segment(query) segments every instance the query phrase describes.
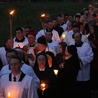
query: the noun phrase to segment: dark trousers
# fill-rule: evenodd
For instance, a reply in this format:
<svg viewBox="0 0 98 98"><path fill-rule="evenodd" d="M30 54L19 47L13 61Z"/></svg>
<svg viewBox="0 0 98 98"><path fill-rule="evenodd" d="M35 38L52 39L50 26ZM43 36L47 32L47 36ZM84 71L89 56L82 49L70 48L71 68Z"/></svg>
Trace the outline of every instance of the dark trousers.
<svg viewBox="0 0 98 98"><path fill-rule="evenodd" d="M88 81L77 81L77 98L91 98L91 89L90 80Z"/></svg>

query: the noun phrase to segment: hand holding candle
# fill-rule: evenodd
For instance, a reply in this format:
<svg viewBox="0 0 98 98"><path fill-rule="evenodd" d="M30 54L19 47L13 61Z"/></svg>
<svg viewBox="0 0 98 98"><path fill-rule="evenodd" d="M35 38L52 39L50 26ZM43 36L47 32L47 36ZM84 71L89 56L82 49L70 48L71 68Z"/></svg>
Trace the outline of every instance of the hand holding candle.
<svg viewBox="0 0 98 98"><path fill-rule="evenodd" d="M47 88L47 84L43 81L41 81L40 86L41 91L42 89L42 94L44 94L44 90Z"/></svg>
<svg viewBox="0 0 98 98"><path fill-rule="evenodd" d="M66 36L67 35L63 33L61 37L62 39L63 40L64 40Z"/></svg>

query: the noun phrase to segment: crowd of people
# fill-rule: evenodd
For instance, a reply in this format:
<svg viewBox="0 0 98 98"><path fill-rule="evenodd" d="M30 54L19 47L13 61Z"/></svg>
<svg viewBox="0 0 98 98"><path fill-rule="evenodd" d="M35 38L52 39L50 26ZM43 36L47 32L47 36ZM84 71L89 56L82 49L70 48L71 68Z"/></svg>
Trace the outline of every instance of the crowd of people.
<svg viewBox="0 0 98 98"><path fill-rule="evenodd" d="M67 14L61 13L55 18L51 17L51 15L46 16L41 18L42 28L37 32L35 32L34 28L28 26L24 28L18 26L15 30L15 34L16 34L14 38L7 38L5 42L5 46L0 47L0 98L34 98L59 98L63 97L67 98L71 98L75 97L80 98L91 98L92 91L98 90L98 67L97 63L98 59L98 25L98 7L96 3L95 6L91 5L87 6L89 7L83 9L80 13L76 13L73 18L71 15Z"/></svg>

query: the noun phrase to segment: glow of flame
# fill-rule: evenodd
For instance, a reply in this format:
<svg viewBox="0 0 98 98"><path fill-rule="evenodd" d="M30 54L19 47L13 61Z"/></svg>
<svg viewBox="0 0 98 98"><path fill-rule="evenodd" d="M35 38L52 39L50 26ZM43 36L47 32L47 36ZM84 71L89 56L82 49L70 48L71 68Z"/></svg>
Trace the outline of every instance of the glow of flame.
<svg viewBox="0 0 98 98"><path fill-rule="evenodd" d="M11 98L11 95L9 91L8 96L8 98Z"/></svg>
<svg viewBox="0 0 98 98"><path fill-rule="evenodd" d="M62 34L62 35L63 40L66 36L66 34Z"/></svg>
<svg viewBox="0 0 98 98"><path fill-rule="evenodd" d="M15 11L16 10L12 10L10 13L10 15L13 15Z"/></svg>
<svg viewBox="0 0 98 98"><path fill-rule="evenodd" d="M45 14L41 14L41 17L45 17Z"/></svg>
<svg viewBox="0 0 98 98"><path fill-rule="evenodd" d="M59 70L55 69L53 70L55 75L59 74L58 73L58 71Z"/></svg>
<svg viewBox="0 0 98 98"><path fill-rule="evenodd" d="M41 83L41 89L44 91L46 88L45 89L46 85L45 83Z"/></svg>

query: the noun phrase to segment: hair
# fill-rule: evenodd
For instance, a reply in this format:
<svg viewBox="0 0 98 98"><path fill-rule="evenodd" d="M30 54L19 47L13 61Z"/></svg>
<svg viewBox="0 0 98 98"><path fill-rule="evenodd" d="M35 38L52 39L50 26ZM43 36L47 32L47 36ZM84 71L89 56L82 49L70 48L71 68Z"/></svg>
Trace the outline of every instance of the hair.
<svg viewBox="0 0 98 98"><path fill-rule="evenodd" d="M46 61L46 67L49 67L48 62L47 56L45 52L41 52L36 55L35 65L34 63L34 68L38 67L38 58L41 54L42 55L45 57Z"/></svg>
<svg viewBox="0 0 98 98"><path fill-rule="evenodd" d="M17 48L13 48L17 51L19 57L23 60L24 53L22 49L18 47L15 47Z"/></svg>
<svg viewBox="0 0 98 98"><path fill-rule="evenodd" d="M62 48L63 53L65 53L66 46L67 46L66 42L60 42L59 44Z"/></svg>
<svg viewBox="0 0 98 98"><path fill-rule="evenodd" d="M19 31L23 32L23 29L20 27L16 28L15 31L21 30Z"/></svg>
<svg viewBox="0 0 98 98"><path fill-rule="evenodd" d="M12 59L16 59L19 60L20 63L22 63L22 59L18 56L12 56L10 60Z"/></svg>
<svg viewBox="0 0 98 98"><path fill-rule="evenodd" d="M76 33L75 32L72 36L73 40L75 35L76 34L79 33L81 38L82 36L82 34L78 32Z"/></svg>
<svg viewBox="0 0 98 98"><path fill-rule="evenodd" d="M18 52L14 49L11 49L6 52L6 57L8 53L14 52L16 56L17 54L18 56Z"/></svg>

